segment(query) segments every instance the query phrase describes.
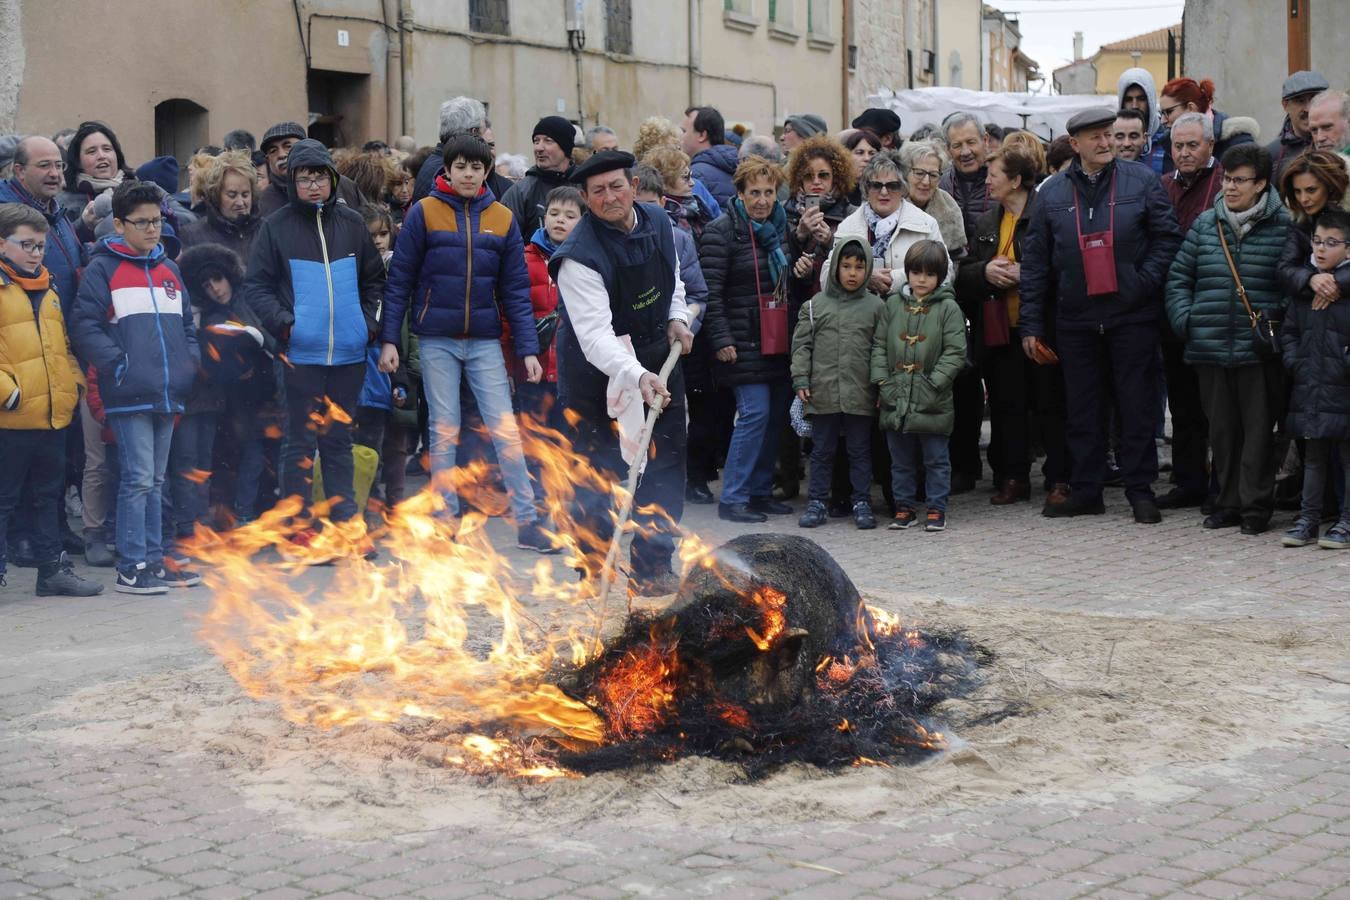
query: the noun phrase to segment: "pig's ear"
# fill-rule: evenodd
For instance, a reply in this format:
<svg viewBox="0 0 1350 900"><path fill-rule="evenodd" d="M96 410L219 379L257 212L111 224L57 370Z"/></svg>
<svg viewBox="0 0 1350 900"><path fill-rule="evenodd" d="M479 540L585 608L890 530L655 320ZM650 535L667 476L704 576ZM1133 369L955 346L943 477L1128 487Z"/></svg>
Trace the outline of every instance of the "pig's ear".
<svg viewBox="0 0 1350 900"><path fill-rule="evenodd" d="M770 668L775 672L781 672L793 669L797 664L803 645L804 639L809 633L806 629L798 628L787 629L784 634L767 652L770 662Z"/></svg>

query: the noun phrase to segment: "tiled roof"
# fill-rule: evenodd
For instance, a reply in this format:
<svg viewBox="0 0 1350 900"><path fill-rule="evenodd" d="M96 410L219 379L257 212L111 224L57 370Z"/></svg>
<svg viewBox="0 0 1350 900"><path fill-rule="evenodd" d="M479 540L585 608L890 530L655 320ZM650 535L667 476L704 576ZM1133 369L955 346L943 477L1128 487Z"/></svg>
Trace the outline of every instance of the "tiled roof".
<svg viewBox="0 0 1350 900"><path fill-rule="evenodd" d="M1167 48L1167 36L1169 31L1173 32L1179 40L1182 34L1182 24L1178 24L1117 41L1101 45L1099 52L1165 52Z"/></svg>

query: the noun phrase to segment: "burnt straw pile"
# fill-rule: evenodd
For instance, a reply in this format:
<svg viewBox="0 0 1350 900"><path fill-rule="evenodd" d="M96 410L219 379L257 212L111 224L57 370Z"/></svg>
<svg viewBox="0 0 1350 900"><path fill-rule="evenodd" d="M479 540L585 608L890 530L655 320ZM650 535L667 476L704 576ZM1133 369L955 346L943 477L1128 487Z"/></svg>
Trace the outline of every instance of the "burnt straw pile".
<svg viewBox="0 0 1350 900"><path fill-rule="evenodd" d="M924 633L902 626L892 615L865 606L853 584L829 554L812 541L797 536L746 535L730 541L699 562L686 576L673 605L658 614L635 613L619 636L583 668L558 679L560 689L599 712L608 734L604 743L560 751L556 763L576 773L590 773L695 754L738 761L752 779L793 761L828 767L916 762L946 747L946 740L927 715L944 699L966 695L978 685L984 652L957 634Z"/></svg>

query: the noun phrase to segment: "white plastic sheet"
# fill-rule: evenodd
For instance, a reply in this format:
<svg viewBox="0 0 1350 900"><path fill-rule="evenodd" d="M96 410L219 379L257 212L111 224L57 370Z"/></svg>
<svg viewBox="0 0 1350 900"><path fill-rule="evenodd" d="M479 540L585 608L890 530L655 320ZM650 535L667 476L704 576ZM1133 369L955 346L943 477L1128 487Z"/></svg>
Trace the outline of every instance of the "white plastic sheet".
<svg viewBox="0 0 1350 900"><path fill-rule="evenodd" d="M1000 126L1026 128L1048 141L1065 132L1067 121L1076 113L1088 108L1115 107L1115 97L1102 95L1040 95L976 91L951 87L930 87L896 92L884 91L867 98L867 107L890 108L902 118L902 134L908 134L926 123L939 125L946 116L957 111L970 111L984 122L992 122Z"/></svg>

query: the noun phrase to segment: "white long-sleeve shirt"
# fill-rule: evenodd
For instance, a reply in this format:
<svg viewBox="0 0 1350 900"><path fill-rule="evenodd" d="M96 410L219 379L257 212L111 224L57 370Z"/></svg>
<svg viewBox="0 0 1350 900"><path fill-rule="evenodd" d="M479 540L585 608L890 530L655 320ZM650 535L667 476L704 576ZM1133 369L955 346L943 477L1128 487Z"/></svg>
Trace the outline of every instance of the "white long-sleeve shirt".
<svg viewBox="0 0 1350 900"><path fill-rule="evenodd" d="M624 388L637 388L642 374L647 371L614 332L609 296L601 273L569 258L563 260L558 270L557 285L579 345L587 361ZM685 292L677 253L674 269L674 286L667 321L678 319L688 325L689 318Z"/></svg>

